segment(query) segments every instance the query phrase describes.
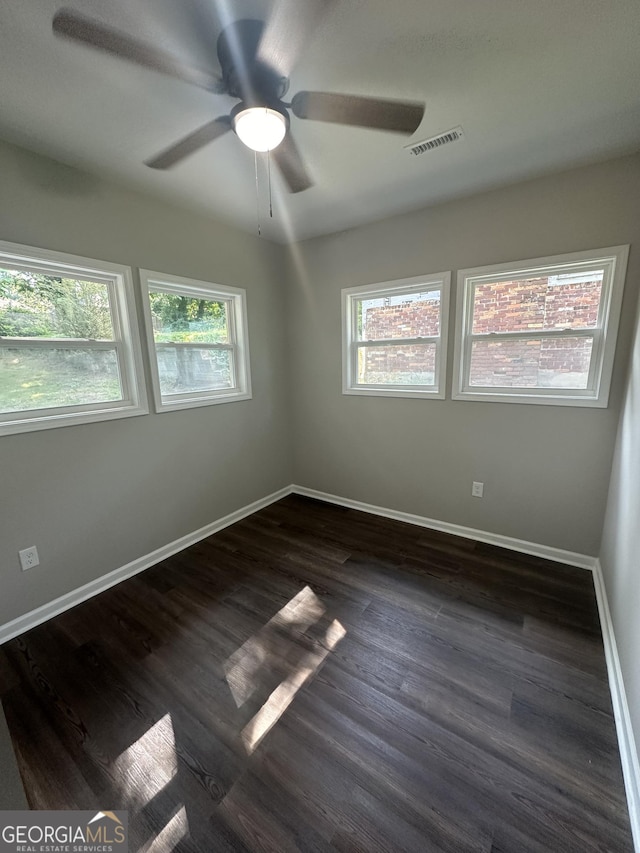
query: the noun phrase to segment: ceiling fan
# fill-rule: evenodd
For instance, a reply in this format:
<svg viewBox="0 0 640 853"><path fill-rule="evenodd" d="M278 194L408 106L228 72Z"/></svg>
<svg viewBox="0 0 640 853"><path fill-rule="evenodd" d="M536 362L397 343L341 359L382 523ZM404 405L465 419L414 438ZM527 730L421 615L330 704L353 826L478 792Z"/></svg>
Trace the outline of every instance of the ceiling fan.
<svg viewBox="0 0 640 853"><path fill-rule="evenodd" d="M311 91L300 91L288 101L283 100L289 87L288 77L304 44L333 0L281 0L269 22L245 19L229 23L217 38L217 56L221 74L187 65L168 53L71 9L60 9L53 18L53 30L55 34L123 58L138 65L164 73L217 94L228 95L239 100L228 115L218 116L146 162L153 169L167 169L231 130L249 147L258 151L273 151L273 157L290 191L297 194L313 185L290 130L290 112L297 118L389 131L410 135L416 131L425 112L422 103Z"/></svg>

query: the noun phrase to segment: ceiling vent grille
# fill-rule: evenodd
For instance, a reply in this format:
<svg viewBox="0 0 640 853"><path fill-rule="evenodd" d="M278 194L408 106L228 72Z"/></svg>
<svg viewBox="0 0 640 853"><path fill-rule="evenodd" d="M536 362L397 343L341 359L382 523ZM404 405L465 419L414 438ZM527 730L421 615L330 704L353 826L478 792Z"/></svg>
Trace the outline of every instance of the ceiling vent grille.
<svg viewBox="0 0 640 853"><path fill-rule="evenodd" d="M418 155L427 152L464 138L464 133L462 127L458 126L448 131L417 143L413 143L403 147L414 155Z"/></svg>

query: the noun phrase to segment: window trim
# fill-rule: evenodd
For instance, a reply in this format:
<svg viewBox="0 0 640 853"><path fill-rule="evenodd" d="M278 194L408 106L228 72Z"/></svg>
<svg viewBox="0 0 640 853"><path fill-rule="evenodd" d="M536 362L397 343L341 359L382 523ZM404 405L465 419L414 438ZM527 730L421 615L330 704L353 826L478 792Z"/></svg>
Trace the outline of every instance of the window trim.
<svg viewBox="0 0 640 853"><path fill-rule="evenodd" d="M177 276L140 268L140 278L143 296L143 311L153 390L154 408L157 413L251 399L252 395L249 348L248 324L245 289ZM173 395L163 395L161 390L149 294L151 292L161 292L225 302L229 305L228 325L230 342L226 344L176 344L180 346L231 350L233 354L233 363L237 386L230 389L191 391ZM167 341L168 348L177 346Z"/></svg>
<svg viewBox="0 0 640 853"><path fill-rule="evenodd" d="M147 414L148 406L133 282L132 270L128 266L30 246L0 241L0 264L12 268L106 284L110 291L110 302L114 339L107 342L68 338L0 338L0 344L14 348L81 349L108 349L116 352L123 394L123 400L7 412L0 413L0 435L14 434L51 428L63 427Z"/></svg>
<svg viewBox="0 0 640 853"><path fill-rule="evenodd" d="M465 269L458 271L455 344L452 399L458 400L606 408L608 403L629 250L628 244L619 246ZM540 330L472 335L470 331L473 318L473 303L474 285L486 281L507 280L568 272L580 272L580 268L592 267L597 264L605 270L599 312L599 326L593 329ZM479 339L545 339L563 337L588 337L594 340L587 389L546 388L542 389L526 388L482 389L468 384L471 355L471 341Z"/></svg>
<svg viewBox="0 0 640 853"><path fill-rule="evenodd" d="M342 289L342 393L346 395L435 399L446 399L446 372L451 272L437 273ZM411 339L394 339L372 342L377 346L436 342L436 363L435 376L437 383L436 389L431 390L426 386L418 386L414 389L408 386L372 385L363 386L356 383L357 371L357 350L362 343L357 340L357 314L354 310L355 300L365 296L374 298L397 294L440 290L440 335Z"/></svg>

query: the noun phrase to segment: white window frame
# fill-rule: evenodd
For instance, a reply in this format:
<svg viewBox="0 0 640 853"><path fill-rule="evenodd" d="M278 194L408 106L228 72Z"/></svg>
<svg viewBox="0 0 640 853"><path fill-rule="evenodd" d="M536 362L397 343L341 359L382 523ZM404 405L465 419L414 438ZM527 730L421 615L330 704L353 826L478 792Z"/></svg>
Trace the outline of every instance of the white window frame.
<svg viewBox="0 0 640 853"><path fill-rule="evenodd" d="M452 399L463 400L607 408L629 248L624 245L523 261L467 269L458 271L456 325L456 340ZM476 285L488 282L515 280L552 275L570 274L593 269L596 265L604 271L597 327L593 329L539 330L528 332L517 332L472 334L474 289ZM469 386L471 345L474 340L499 340L554 339L563 337L588 337L594 339L587 388L583 390L559 388L497 388Z"/></svg>
<svg viewBox="0 0 640 853"><path fill-rule="evenodd" d="M151 371L155 409L157 413L250 399L252 395L250 369L248 328L246 304L246 291L243 289L141 269L140 275L143 292L144 316ZM227 306L229 344L214 344L198 343L177 345L169 343L161 346L183 346L201 349L230 350L232 354L234 387L216 390L191 391L168 395L163 395L161 390L149 295L150 291L160 292L193 298L225 302Z"/></svg>
<svg viewBox="0 0 640 853"><path fill-rule="evenodd" d="M114 339L108 342L66 338L36 338L0 337L0 346L10 345L12 349L115 349L123 392L123 400L116 401L26 410L0 414L0 435L12 434L147 414L148 409L131 267L8 242L0 242L0 264L9 268L106 284L109 290Z"/></svg>
<svg viewBox="0 0 640 853"><path fill-rule="evenodd" d="M438 273L349 288L342 290L343 394L371 396L444 399L446 390L446 366L449 317L449 301L451 272ZM440 291L440 335L407 339L395 339L366 342L358 341L356 301L365 298L390 297L428 291ZM363 385L357 383L357 368L358 350L360 346L395 346L427 343L436 343L434 387L421 385Z"/></svg>

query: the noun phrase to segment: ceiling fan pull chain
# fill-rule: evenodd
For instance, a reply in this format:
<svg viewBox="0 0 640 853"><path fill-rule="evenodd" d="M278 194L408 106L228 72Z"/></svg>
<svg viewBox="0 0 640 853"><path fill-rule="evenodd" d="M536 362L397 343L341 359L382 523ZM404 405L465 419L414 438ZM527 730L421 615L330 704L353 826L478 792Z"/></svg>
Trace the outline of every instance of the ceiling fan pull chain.
<svg viewBox="0 0 640 853"><path fill-rule="evenodd" d="M267 152L268 166L268 185L269 207L269 212L270 218L273 218L272 200L271 181L270 151L270 148Z"/></svg>
<svg viewBox="0 0 640 853"><path fill-rule="evenodd" d="M257 230L258 236L261 236L260 214L259 199L258 171L258 166L257 151L254 151L255 173L256 197Z"/></svg>

